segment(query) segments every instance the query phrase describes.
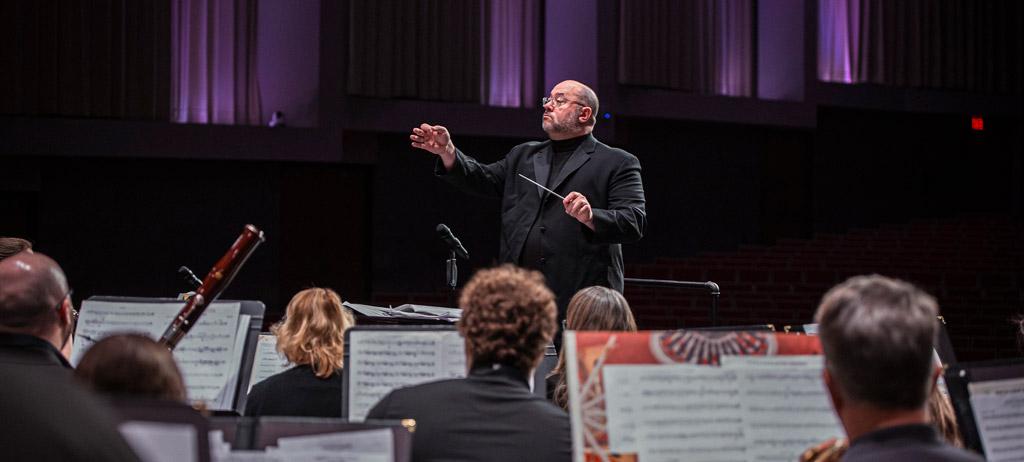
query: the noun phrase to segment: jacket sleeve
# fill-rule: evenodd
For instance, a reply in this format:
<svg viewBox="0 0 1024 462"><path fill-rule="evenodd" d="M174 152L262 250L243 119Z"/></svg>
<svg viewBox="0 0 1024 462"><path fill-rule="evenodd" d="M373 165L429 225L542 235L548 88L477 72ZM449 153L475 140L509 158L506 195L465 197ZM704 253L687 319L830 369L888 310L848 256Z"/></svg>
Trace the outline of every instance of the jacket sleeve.
<svg viewBox="0 0 1024 462"><path fill-rule="evenodd" d="M614 173L610 182L608 194L608 207L604 209L592 208L594 231L582 225L585 234L590 241L597 243L630 243L639 241L643 236L646 226L645 199L640 171L640 163L635 156L627 155Z"/></svg>
<svg viewBox="0 0 1024 462"><path fill-rule="evenodd" d="M464 191L480 195L492 197L501 197L504 189L507 157L490 164L482 164L473 158L456 149L456 158L451 170L447 172L439 158L435 163L434 174L451 184Z"/></svg>

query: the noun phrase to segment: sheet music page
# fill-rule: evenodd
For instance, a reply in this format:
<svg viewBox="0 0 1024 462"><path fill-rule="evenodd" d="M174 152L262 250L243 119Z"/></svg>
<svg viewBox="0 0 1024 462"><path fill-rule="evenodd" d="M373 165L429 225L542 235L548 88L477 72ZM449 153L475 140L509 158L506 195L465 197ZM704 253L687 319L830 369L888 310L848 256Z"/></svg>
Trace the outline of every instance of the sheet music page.
<svg viewBox="0 0 1024 462"><path fill-rule="evenodd" d="M979 434L981 438L987 460L995 462L1024 460L1024 378L968 383L968 388L971 405Z"/></svg>
<svg viewBox="0 0 1024 462"><path fill-rule="evenodd" d="M603 368L609 448L613 453L636 453L639 460L650 462L680 460L744 460L745 449L740 412L740 380L737 371L701 366L681 365L607 365Z"/></svg>
<svg viewBox="0 0 1024 462"><path fill-rule="evenodd" d="M738 369L742 383L740 401L742 406L743 430L747 440L749 460L766 461L793 462L805 450L830 438L844 437L845 433L833 409L822 379L824 357L817 355L795 356L722 356L722 368Z"/></svg>
<svg viewBox="0 0 1024 462"><path fill-rule="evenodd" d="M142 421L129 421L120 424L118 428L125 440L141 460L148 462L185 462L198 461L198 442L196 430L192 425Z"/></svg>
<svg viewBox="0 0 1024 462"><path fill-rule="evenodd" d="M209 409L226 410L232 409L237 389L238 380L241 369L242 357L244 350L251 316L246 314L240 314L238 318L238 323L234 339L233 353L227 370L232 371L212 404L208 403Z"/></svg>
<svg viewBox="0 0 1024 462"><path fill-rule="evenodd" d="M277 337L272 334L260 334L258 339L253 367L249 383L249 393L255 384L260 382L271 376L289 369L292 365L285 357L276 350Z"/></svg>
<svg viewBox="0 0 1024 462"><path fill-rule="evenodd" d="M376 330L352 330L349 334L349 359L347 365L349 376L348 392L349 420L362 422L371 408L391 390L398 388L441 379L465 377L466 370L463 340L455 330L420 331Z"/></svg>
<svg viewBox="0 0 1024 462"><path fill-rule="evenodd" d="M606 365L603 370L610 451L621 453L637 453L640 460L710 460L793 461L809 446L843 434L823 388L820 357L805 360L801 357L769 357L759 366L756 359L747 357L724 367L686 365Z"/></svg>
<svg viewBox="0 0 1024 462"><path fill-rule="evenodd" d="M342 432L314 435L279 438L277 448L268 448L268 453L274 455L287 455L286 460L331 460L361 462L392 462L394 458L394 452L392 432L389 428Z"/></svg>
<svg viewBox="0 0 1024 462"><path fill-rule="evenodd" d="M189 399L215 403L238 370L230 370L236 362L235 343L239 330L240 302L215 302L210 304L193 329L188 333L174 350L174 356L185 379ZM183 306L185 302L155 302L141 303L118 301L101 301L85 300L82 305L72 354L71 363L77 365L85 351L95 342L110 334L129 332L141 333L155 339L160 337Z"/></svg>

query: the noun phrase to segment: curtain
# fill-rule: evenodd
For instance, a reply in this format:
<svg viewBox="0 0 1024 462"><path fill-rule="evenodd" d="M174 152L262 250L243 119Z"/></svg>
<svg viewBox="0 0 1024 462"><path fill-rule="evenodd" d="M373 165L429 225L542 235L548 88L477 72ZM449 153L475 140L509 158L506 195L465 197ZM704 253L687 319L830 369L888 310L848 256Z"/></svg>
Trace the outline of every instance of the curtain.
<svg viewBox="0 0 1024 462"><path fill-rule="evenodd" d="M348 94L384 98L404 98L449 101L480 102L482 93L482 36L483 8L481 0L350 0Z"/></svg>
<svg viewBox="0 0 1024 462"><path fill-rule="evenodd" d="M488 55L483 59L487 66L485 74L485 94L482 99L487 105L509 107L537 107L539 95L538 91L540 50L541 4L540 0L490 0L485 15L489 27L484 28Z"/></svg>
<svg viewBox="0 0 1024 462"><path fill-rule="evenodd" d="M260 105L256 58L257 16L258 0L171 0L171 105L170 116L172 121L181 123L246 124L260 124Z"/></svg>
<svg viewBox="0 0 1024 462"><path fill-rule="evenodd" d="M168 108L169 28L169 6L166 1L124 0L89 1L85 0L0 1L0 62L4 63L0 78L0 112L5 114L153 120L165 120Z"/></svg>
<svg viewBox="0 0 1024 462"><path fill-rule="evenodd" d="M1023 4L1017 0L909 0L897 1L875 0L818 0L818 76L821 81L848 83L870 83L893 86L967 91L983 93L1021 94L1022 32L1019 26Z"/></svg>
<svg viewBox="0 0 1024 462"><path fill-rule="evenodd" d="M753 0L619 0L619 83L627 85L654 87L711 95L748 96L753 95L753 64L755 59L753 37L754 18Z"/></svg>

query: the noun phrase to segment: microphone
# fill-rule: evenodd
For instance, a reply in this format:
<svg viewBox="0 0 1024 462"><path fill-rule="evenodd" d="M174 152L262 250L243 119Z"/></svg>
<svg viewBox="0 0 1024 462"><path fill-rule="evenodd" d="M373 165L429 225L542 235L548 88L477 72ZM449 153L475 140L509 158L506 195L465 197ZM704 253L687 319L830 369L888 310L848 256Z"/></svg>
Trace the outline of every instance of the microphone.
<svg viewBox="0 0 1024 462"><path fill-rule="evenodd" d="M463 259L468 260L469 256L467 251L458 239L453 234L451 230L445 224L439 224L436 229L440 237L458 257Z"/></svg>
<svg viewBox="0 0 1024 462"><path fill-rule="evenodd" d="M181 274L185 282L194 288L198 288L202 285L202 281L186 266L182 266L178 269L178 273Z"/></svg>

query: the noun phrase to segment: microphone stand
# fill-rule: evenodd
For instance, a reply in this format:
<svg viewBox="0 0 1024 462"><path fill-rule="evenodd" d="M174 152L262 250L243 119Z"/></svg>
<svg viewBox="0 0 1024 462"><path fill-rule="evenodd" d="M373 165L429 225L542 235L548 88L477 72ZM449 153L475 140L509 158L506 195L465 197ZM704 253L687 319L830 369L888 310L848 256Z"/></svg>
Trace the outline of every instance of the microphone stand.
<svg viewBox="0 0 1024 462"><path fill-rule="evenodd" d="M456 307L456 294L458 278L457 259L455 250L451 250L449 257L446 261L446 283L449 289L449 306Z"/></svg>

